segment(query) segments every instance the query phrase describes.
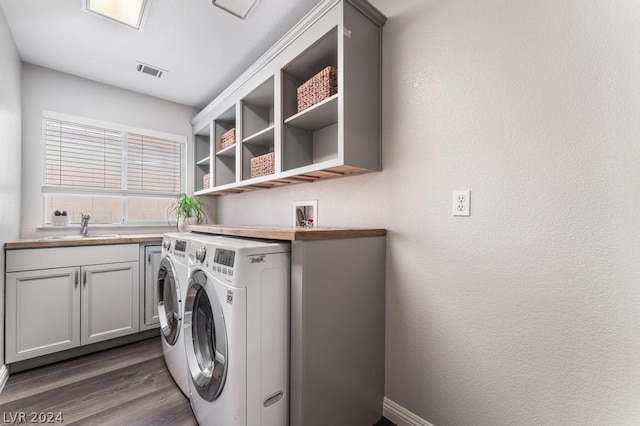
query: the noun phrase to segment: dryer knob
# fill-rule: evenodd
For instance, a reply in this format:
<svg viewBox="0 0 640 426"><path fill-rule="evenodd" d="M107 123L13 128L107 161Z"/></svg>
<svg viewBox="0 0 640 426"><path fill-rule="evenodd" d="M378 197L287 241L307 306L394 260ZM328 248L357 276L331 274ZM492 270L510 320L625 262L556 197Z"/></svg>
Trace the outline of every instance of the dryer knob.
<svg viewBox="0 0 640 426"><path fill-rule="evenodd" d="M163 244L163 248L165 248L165 250L169 250L171 246L171 241L165 241Z"/></svg>
<svg viewBox="0 0 640 426"><path fill-rule="evenodd" d="M200 263L204 262L204 261L206 257L206 248L196 249L195 256L196 258Z"/></svg>

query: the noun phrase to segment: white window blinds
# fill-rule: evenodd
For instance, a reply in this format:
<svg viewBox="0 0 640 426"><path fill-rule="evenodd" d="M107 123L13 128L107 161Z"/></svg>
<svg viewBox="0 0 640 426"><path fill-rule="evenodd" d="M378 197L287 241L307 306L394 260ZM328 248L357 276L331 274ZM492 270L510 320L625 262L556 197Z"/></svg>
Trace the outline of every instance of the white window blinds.
<svg viewBox="0 0 640 426"><path fill-rule="evenodd" d="M81 125L53 120L45 120L45 185L69 188L116 189L122 189L122 133Z"/></svg>
<svg viewBox="0 0 640 426"><path fill-rule="evenodd" d="M182 144L161 138L50 119L44 119L45 155L44 185L49 188L68 189L75 193L84 190L92 192L147 194L174 194L181 192Z"/></svg>
<svg viewBox="0 0 640 426"><path fill-rule="evenodd" d="M180 192L181 167L180 161L181 155L180 145L174 142L136 134L128 133L128 154L127 181L128 189L133 190L156 192L175 193Z"/></svg>

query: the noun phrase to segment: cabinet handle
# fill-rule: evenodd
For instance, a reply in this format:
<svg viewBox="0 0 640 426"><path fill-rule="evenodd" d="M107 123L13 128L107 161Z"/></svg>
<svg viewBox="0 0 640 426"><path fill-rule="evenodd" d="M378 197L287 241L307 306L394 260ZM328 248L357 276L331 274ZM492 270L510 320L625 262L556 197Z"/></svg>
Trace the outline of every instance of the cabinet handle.
<svg viewBox="0 0 640 426"><path fill-rule="evenodd" d="M79 283L78 281L79 277L79 273L78 270L76 270L74 275L75 277L74 276L75 280L74 278L75 283L75 287L77 287Z"/></svg>
<svg viewBox="0 0 640 426"><path fill-rule="evenodd" d="M87 272L85 269L83 272L83 284L86 288L87 280Z"/></svg>
<svg viewBox="0 0 640 426"><path fill-rule="evenodd" d="M151 261L151 253L149 253L148 256L148 262L150 265Z"/></svg>

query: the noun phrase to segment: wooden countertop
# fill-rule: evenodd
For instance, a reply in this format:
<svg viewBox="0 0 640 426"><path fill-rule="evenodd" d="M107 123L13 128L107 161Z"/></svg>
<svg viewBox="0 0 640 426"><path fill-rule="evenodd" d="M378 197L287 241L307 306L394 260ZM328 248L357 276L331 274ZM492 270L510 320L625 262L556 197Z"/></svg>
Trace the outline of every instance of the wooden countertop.
<svg viewBox="0 0 640 426"><path fill-rule="evenodd" d="M81 246L100 245L126 244L133 243L156 242L162 242L162 234L141 234L137 235L120 235L116 237L89 237L73 239L45 239L41 238L29 239L23 239L5 243L5 249L23 249L42 248L65 247Z"/></svg>
<svg viewBox="0 0 640 426"><path fill-rule="evenodd" d="M331 227L308 228L304 228L289 226L260 226L238 225L191 225L186 227L190 231L200 233L222 235L279 240L297 241L300 240L322 240L367 237L382 236L386 235L386 229L335 228Z"/></svg>

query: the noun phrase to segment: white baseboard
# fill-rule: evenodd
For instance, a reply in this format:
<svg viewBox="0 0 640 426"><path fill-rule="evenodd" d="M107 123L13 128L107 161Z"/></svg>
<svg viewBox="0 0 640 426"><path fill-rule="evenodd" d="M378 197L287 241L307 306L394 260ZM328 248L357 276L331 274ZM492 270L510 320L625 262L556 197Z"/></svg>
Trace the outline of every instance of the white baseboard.
<svg viewBox="0 0 640 426"><path fill-rule="evenodd" d="M0 393L1 393L9 377L9 371L5 364L0 367Z"/></svg>
<svg viewBox="0 0 640 426"><path fill-rule="evenodd" d="M383 416L392 422L399 426L434 426L422 418L391 400L384 396L383 405Z"/></svg>

